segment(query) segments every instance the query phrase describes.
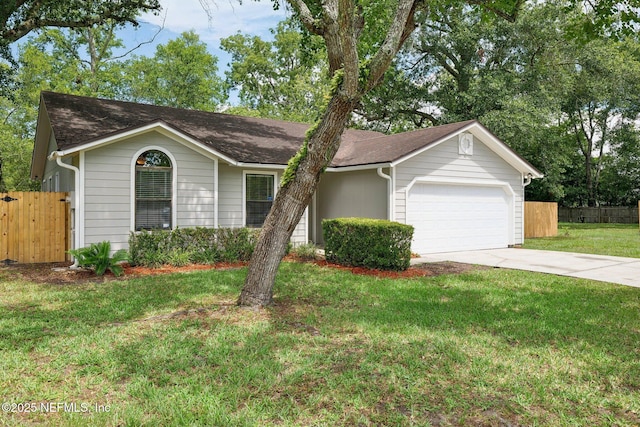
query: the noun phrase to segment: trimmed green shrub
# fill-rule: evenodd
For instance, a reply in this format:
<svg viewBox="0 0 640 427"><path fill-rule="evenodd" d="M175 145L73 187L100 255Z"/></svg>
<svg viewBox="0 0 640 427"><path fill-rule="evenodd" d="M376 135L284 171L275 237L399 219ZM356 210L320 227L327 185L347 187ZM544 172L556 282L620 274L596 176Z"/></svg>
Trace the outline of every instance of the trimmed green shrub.
<svg viewBox="0 0 640 427"><path fill-rule="evenodd" d="M322 225L325 244L325 254L328 261L350 266L361 266L378 269L389 270L405 270L410 266L411 252L411 242L414 230L412 226L392 221L363 218L338 218L323 220Z"/></svg>
<svg viewBox="0 0 640 427"><path fill-rule="evenodd" d="M186 266L192 263L192 256L190 252L175 248L168 254L168 264L175 267L179 267Z"/></svg>
<svg viewBox="0 0 640 427"><path fill-rule="evenodd" d="M253 253L257 239L259 229L239 228L222 228L218 229L217 238L218 246L221 251L222 260L226 262L248 261Z"/></svg>
<svg viewBox="0 0 640 427"><path fill-rule="evenodd" d="M141 265L149 267L157 267L164 264L169 264L177 266L193 263L202 264L212 264L218 262L225 262L248 261L252 255L257 237L258 230L245 228L210 228L199 227L170 230L162 230L144 231L130 234L129 243L130 261L132 265Z"/></svg>
<svg viewBox="0 0 640 427"><path fill-rule="evenodd" d="M130 261L132 265L140 265L150 267L158 267L168 263L168 258L171 246L170 238L172 232L161 230L155 230L153 231L144 231L137 233L131 233L129 239L129 247Z"/></svg>
<svg viewBox="0 0 640 427"><path fill-rule="evenodd" d="M123 269L120 264L128 260L127 250L121 249L111 255L111 247L109 241L104 241L92 244L88 247L71 250L68 252L75 257L79 266L92 268L97 275L104 275L107 270L111 271L116 276L122 274Z"/></svg>
<svg viewBox="0 0 640 427"><path fill-rule="evenodd" d="M290 251L291 254L298 258L302 260L308 261L312 261L317 259L317 249L318 249L316 245L312 243L306 243L308 244L303 244L293 247Z"/></svg>

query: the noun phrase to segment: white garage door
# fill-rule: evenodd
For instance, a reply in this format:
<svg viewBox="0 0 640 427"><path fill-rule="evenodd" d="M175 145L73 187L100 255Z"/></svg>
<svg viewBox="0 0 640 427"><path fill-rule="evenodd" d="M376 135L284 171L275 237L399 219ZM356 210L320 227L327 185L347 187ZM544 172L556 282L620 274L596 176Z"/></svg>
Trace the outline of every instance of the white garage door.
<svg viewBox="0 0 640 427"><path fill-rule="evenodd" d="M421 254L467 250L501 248L509 246L511 196L506 193L502 187L491 187L421 183L416 183L409 192L407 203L407 222L415 227L412 251Z"/></svg>

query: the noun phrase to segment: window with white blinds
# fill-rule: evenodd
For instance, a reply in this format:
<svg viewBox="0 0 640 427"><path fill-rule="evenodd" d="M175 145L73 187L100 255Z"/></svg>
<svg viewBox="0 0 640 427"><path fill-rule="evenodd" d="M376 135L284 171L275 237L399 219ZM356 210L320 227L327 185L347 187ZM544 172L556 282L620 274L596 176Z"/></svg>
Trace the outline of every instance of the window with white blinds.
<svg viewBox="0 0 640 427"><path fill-rule="evenodd" d="M135 186L136 199L135 230L172 229L172 176L173 170L170 159L162 152L155 150L150 150L142 154L136 161Z"/></svg>
<svg viewBox="0 0 640 427"><path fill-rule="evenodd" d="M245 195L246 211L246 227L261 227L265 219L271 208L274 199L275 179L274 175L258 174L246 174L246 191Z"/></svg>

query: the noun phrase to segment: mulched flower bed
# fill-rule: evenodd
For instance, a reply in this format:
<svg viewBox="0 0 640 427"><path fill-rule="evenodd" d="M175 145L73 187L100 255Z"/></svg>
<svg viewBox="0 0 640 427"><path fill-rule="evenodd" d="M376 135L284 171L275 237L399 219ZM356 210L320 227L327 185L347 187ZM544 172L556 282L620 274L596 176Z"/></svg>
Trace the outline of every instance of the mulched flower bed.
<svg viewBox="0 0 640 427"><path fill-rule="evenodd" d="M230 269L241 268L247 265L247 262L221 263L209 265L194 264L181 267L176 267L167 265L156 268L125 265L123 276L115 277L109 272L103 276L96 276L92 271L84 269L69 269L70 263L22 264L17 264L6 266L0 266L0 282L4 278L16 275L28 281L38 283L61 284L101 282L113 280L119 280L134 276L156 275L216 269ZM312 262L318 266L352 272L354 274L364 275L374 277L395 279L434 276L445 274L458 274L482 267L451 262L430 263L413 266L404 271L389 271L357 267L349 267L328 262L324 260L310 261L300 260L288 255L284 262Z"/></svg>

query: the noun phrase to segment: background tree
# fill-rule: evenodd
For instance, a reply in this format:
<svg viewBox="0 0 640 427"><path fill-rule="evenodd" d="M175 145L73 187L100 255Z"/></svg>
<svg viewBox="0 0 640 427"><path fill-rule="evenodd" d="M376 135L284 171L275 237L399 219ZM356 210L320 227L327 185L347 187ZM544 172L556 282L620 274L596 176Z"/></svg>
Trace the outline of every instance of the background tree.
<svg viewBox="0 0 640 427"><path fill-rule="evenodd" d="M48 29L20 46L18 50L17 69L10 97L0 96L0 131L4 136L0 145L0 157L6 189L15 190L33 190L39 188L39 183L30 181L29 172L40 94L44 90L49 90L76 94L111 98L116 97L124 90L122 86L122 65L113 54L113 49L122 47L122 41L115 37L116 23L106 23L99 26L68 30Z"/></svg>
<svg viewBox="0 0 640 427"><path fill-rule="evenodd" d="M9 47L11 43L16 42L35 30L49 27L68 28L84 28L107 22L119 24L129 23L137 25L137 17L140 12L156 12L160 10L160 0L98 0L94 1L76 0L3 0L0 5L0 189L32 189L37 185L29 181L28 167L30 156L26 155L24 140L25 134L19 131L23 126L16 118L21 115L17 113L21 108L21 104L15 100L15 92L18 86L15 80L15 75L18 66Z"/></svg>
<svg viewBox="0 0 640 427"><path fill-rule="evenodd" d="M209 53L206 46L194 31L183 32L180 37L158 46L153 57L136 57L126 64L125 78L129 87L128 99L135 101L182 108L191 108L212 111L219 107L227 98L222 79L218 75L217 58Z"/></svg>
<svg viewBox="0 0 640 427"><path fill-rule="evenodd" d="M513 23L468 5L458 5L441 10L436 9L423 16L423 23L407 42L385 84L375 90L362 107L362 116L374 121L373 129L398 131L471 119L477 119L546 173L545 180L535 182L527 188L528 196L535 193L538 200L554 199L563 195L561 180L568 153L552 122L558 104L547 83L551 80L545 68L556 57L555 50L564 43L562 31L552 31L562 24L564 9L554 5L544 4L523 7L517 20Z"/></svg>
<svg viewBox="0 0 640 427"><path fill-rule="evenodd" d="M561 200L573 204L572 195L583 197L575 190L576 180L565 178L570 168L572 174L578 170L572 164L579 149L576 143L575 128L568 125L567 103L580 81L589 82L595 90L581 92L603 113L602 97L606 92L626 95L626 99L610 118L620 117L623 108L628 122L634 107L629 101L640 96L633 82L638 80L637 62L629 47L635 43L618 41L609 35L576 40L573 32L577 22L587 22L591 17L580 7L571 8L554 2L524 6L518 20L512 24L501 19L488 17L479 10L464 5L431 12L403 49L391 76L363 106L362 116L375 121L370 128L393 131L476 118L545 173L545 179L536 181L526 189L527 198L535 200ZM589 57L593 64L606 53L610 61L623 61L622 67L599 67L599 74L587 76L588 68L579 64ZM590 149L585 142L581 151L584 164L598 158L598 152ZM589 186L598 178L598 168L591 168L592 181L579 180L580 185ZM598 128L593 134L594 149L604 134ZM609 127L614 126L614 120L607 120ZM604 48L595 49L598 43Z"/></svg>
<svg viewBox="0 0 640 427"><path fill-rule="evenodd" d="M13 191L24 191L35 190L39 188L39 183L30 180L30 166L33 143L29 127L22 121L23 113L12 101L0 96L0 192Z"/></svg>
<svg viewBox="0 0 640 427"><path fill-rule="evenodd" d="M122 25L128 23L138 26L137 17L140 12L158 12L161 6L159 0L97 0L93 1L77 0L3 0L0 4L0 94L10 97L11 83L16 65L8 45L24 37L35 30L53 27L74 29L90 27L107 22L112 22Z"/></svg>
<svg viewBox="0 0 640 427"><path fill-rule="evenodd" d="M611 136L611 151L601 159L602 169L599 199L602 204L617 206L636 206L640 197L640 133L631 124L627 123L615 130Z"/></svg>
<svg viewBox="0 0 640 427"><path fill-rule="evenodd" d="M568 132L572 137L576 147L583 159L586 195L588 206L596 206L600 200L598 196L601 173L605 165L601 161L607 150L611 149L616 132L624 127L628 130L640 117L640 86L638 82L640 75L640 61L627 47L627 42L618 42L604 39L591 41L586 45L576 47L568 52L569 57L563 78L559 81L564 83L561 106Z"/></svg>
<svg viewBox="0 0 640 427"><path fill-rule="evenodd" d="M21 88L17 91L33 93L37 105L40 90L51 90L81 95L114 98L119 97L127 89L122 82L123 66L121 62L122 56L114 54L114 50L125 47L122 41L115 34L118 25L112 22L90 27L65 31L57 29L44 30L41 34L25 43L19 50L19 62L20 68L17 77Z"/></svg>
<svg viewBox="0 0 640 427"><path fill-rule="evenodd" d="M226 111L232 113L239 112L244 114L249 110L256 110L257 116L309 123L316 119L317 111L322 108L329 83L323 42L318 36L302 34L290 19L278 24L276 30L271 30L274 37L274 41L265 41L256 36L252 37L240 33L221 40L221 48L232 55L230 70L226 72L228 85L238 91L240 102L240 108Z"/></svg>

